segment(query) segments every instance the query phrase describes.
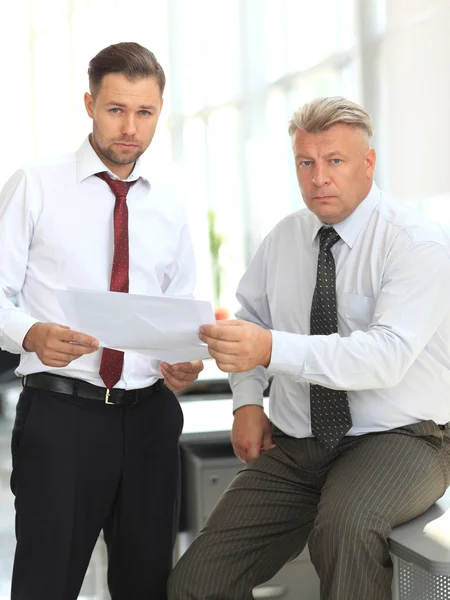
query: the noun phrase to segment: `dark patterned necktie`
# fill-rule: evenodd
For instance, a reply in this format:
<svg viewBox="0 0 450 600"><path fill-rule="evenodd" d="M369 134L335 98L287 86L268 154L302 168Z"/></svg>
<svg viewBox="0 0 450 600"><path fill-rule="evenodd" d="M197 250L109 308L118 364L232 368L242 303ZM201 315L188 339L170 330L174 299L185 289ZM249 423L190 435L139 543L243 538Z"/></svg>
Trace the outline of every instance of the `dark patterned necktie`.
<svg viewBox="0 0 450 600"><path fill-rule="evenodd" d="M114 210L114 251L111 278L110 289L112 291L128 293L129 289L129 253L128 230L128 210L126 202L126 197L129 189L135 182L125 182L113 179L105 172L101 172L96 175L107 182L114 194L116 198ZM119 380L122 373L124 358L124 353L120 351L104 348L103 350L100 368L100 375L107 389L111 389Z"/></svg>
<svg viewBox="0 0 450 600"><path fill-rule="evenodd" d="M314 292L311 311L310 330L310 335L329 335L337 332L337 316L335 262L330 249L340 238L338 233L332 228L322 227L319 232L320 238L320 247L318 260L316 286ZM346 391L330 389L319 385L311 384L310 391L311 426L313 435L326 447L333 449L352 426L352 420Z"/></svg>

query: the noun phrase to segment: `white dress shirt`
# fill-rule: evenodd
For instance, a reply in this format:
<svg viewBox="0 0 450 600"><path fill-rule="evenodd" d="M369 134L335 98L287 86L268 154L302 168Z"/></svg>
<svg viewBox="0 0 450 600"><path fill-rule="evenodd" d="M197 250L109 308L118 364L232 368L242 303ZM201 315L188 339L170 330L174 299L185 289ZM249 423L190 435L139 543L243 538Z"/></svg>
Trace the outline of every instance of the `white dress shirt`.
<svg viewBox="0 0 450 600"><path fill-rule="evenodd" d="M107 171L111 177L116 178L102 162L87 138L78 151L51 161L18 170L6 184L0 195L0 347L14 353L21 353L21 361L17 371L21 375L46 371L79 378L97 385L104 385L99 375L102 350L75 360L64 368L45 367L34 353L26 353L21 345L30 326L39 321L68 325L54 295L55 288L70 288L109 291L114 247L113 215L115 196L106 182L95 176L96 172ZM190 236L183 207L176 195L167 185L145 172L143 162L139 159L127 181L137 180L126 195L129 214L129 293L145 295L192 296L195 282L195 268ZM161 375L158 361L132 353L125 353L123 373L116 387L127 389L141 388L150 385ZM8 298L17 294L18 308Z"/></svg>
<svg viewBox="0 0 450 600"><path fill-rule="evenodd" d="M265 239L239 285L237 295L241 307L236 316L272 330L273 342L269 373L275 374L270 394L270 418L277 426L292 437L311 437L309 389L312 383L335 389L347 390L353 423L348 436L386 430L430 419L442 425L450 420L450 252L448 239L438 225L427 220L412 208L381 193L374 184L368 196L346 220L334 226L341 238L332 248L336 266L338 333L326 336L310 336L310 310L315 283L319 245L318 232L323 223L306 208L283 219ZM262 393L267 384L267 370L261 366L249 372L230 375L235 409L247 404L262 404Z"/></svg>

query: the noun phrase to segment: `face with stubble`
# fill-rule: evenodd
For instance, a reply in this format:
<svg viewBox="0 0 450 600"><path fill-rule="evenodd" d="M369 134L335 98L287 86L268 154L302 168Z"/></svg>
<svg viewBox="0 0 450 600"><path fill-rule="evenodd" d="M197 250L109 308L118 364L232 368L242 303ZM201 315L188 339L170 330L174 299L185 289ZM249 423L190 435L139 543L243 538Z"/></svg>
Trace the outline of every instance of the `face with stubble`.
<svg viewBox="0 0 450 600"><path fill-rule="evenodd" d="M85 104L88 114L93 120L93 132L91 138L91 143L96 153L107 167L121 179L126 179L133 169L135 161L143 154L150 144L153 138L161 111L163 103L159 86L156 77L143 77L136 80L130 80L121 73L112 73L105 76L95 94L85 94Z"/></svg>

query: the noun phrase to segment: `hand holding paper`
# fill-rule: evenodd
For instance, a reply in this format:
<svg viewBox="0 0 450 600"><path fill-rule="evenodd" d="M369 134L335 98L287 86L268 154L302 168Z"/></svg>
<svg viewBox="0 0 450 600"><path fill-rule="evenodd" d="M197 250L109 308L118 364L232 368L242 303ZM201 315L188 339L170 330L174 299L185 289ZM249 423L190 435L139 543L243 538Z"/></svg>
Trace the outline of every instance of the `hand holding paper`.
<svg viewBox="0 0 450 600"><path fill-rule="evenodd" d="M227 372L241 372L248 371L258 366L266 367L270 364L272 348L272 336L271 332L251 322L238 320L230 320L228 321L220 321L218 325L205 325L200 328L200 339L207 343L210 354L215 359L220 370Z"/></svg>
<svg viewBox="0 0 450 600"><path fill-rule="evenodd" d="M44 365L54 367L64 367L81 356L87 354L97 351L99 346L97 340L80 332L73 331L68 327L53 323L41 323L37 322L28 331L23 341L23 348L28 352L35 352Z"/></svg>
<svg viewBox="0 0 450 600"><path fill-rule="evenodd" d="M200 361L186 362L171 365L164 362L160 363L160 368L163 375L166 386L174 392L177 392L197 379L199 374L203 369L203 362L199 360Z"/></svg>

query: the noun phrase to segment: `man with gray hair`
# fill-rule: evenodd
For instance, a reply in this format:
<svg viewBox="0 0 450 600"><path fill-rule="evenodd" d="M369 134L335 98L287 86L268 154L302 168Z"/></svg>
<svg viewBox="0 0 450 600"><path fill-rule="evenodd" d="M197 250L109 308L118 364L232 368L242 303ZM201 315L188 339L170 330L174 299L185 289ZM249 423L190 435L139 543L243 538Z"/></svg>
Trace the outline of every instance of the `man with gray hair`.
<svg viewBox="0 0 450 600"><path fill-rule="evenodd" d="M376 154L370 143L374 127L365 109L343 98L325 98L312 101L295 113L289 126L299 186L307 208L286 217L266 237L240 283L237 294L241 307L236 320L202 328L200 336L223 371L229 371L234 403L233 445L236 455L246 464L215 507L204 528L175 569L169 585L171 599L224 600L252 598L252 589L272 576L308 543L311 559L321 579L321 600L385 600L390 597L392 570L387 539L392 528L419 515L445 493L450 477L450 439L446 425L450 420L450 256L448 239L437 225L381 192L373 182ZM263 410L263 394L270 374L274 375L270 393L270 422Z"/></svg>

